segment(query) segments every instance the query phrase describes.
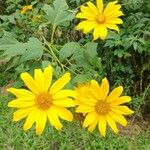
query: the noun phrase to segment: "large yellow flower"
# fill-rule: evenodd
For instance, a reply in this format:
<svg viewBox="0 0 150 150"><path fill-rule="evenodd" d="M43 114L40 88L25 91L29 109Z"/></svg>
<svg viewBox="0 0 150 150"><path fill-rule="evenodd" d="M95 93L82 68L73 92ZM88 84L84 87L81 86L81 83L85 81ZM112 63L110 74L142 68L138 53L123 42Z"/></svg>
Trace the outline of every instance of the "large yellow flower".
<svg viewBox="0 0 150 150"><path fill-rule="evenodd" d="M75 100L78 107L77 106L76 112L85 114L86 115L83 123L83 127L88 127L88 130L91 132L95 129L98 124L98 127L101 135L104 136L106 135L106 124L108 124L112 129L115 133L118 133L118 129L116 125L117 122L123 126L127 126L127 122L123 115L128 115L133 113L133 111L126 106L122 105L123 104L128 102L131 101L131 97L127 96L120 96L123 91L123 87L121 86L120 86L116 88L109 94L109 86L108 79L104 78L101 85L99 85L97 81L93 80L92 79L90 84L83 85L76 88L77 95L76 100Z"/></svg>
<svg viewBox="0 0 150 150"><path fill-rule="evenodd" d="M70 98L75 96L75 92L73 90L63 89L65 90L61 89L70 81L70 73L66 73L53 84L51 86L52 78L52 68L53 67L49 66L44 69L43 73L41 69L35 69L34 72L34 79L26 72L21 74L21 77L24 82L28 88L30 90L24 89L9 88L8 91L15 95L17 98L8 103L8 106L11 107L18 108L18 109L13 115L13 121L18 121L22 119L27 117L27 118L24 124L23 129L26 131L31 128L35 121L36 125L36 134L38 135L42 133L45 127L48 118L52 126L59 130L62 128L62 124L60 122L59 117L63 119L68 121L72 121L73 120L73 116L71 112L64 107L72 107L74 106L74 102L75 101Z"/></svg>
<svg viewBox="0 0 150 150"><path fill-rule="evenodd" d="M96 6L92 3L91 2L87 2L87 5L89 6L81 6L81 12L79 12L76 16L76 18L81 18L85 19L85 20L81 22L77 25L77 29L79 30L83 29L83 33L87 34L90 31L94 29L93 34L94 40L99 39L97 38L105 39L107 35L107 28L110 29L115 30L119 32L119 28L118 28L117 24L122 24L123 22L119 17L123 15L122 11L120 11L121 5L119 4L115 4L118 2L116 1L112 2L108 3L108 4L104 10L103 1L104 0L97 0L96 2L97 6Z"/></svg>
<svg viewBox="0 0 150 150"><path fill-rule="evenodd" d="M33 8L33 6L31 5L27 5L23 6L23 8L21 10L21 14L24 14L30 10L34 9Z"/></svg>

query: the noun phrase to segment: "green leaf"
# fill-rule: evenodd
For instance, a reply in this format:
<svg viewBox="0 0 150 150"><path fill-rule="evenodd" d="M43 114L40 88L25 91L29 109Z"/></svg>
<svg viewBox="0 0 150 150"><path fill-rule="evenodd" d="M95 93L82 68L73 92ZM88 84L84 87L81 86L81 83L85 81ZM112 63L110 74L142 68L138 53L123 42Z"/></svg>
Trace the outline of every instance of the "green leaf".
<svg viewBox="0 0 150 150"><path fill-rule="evenodd" d="M36 38L32 38L34 37L30 38L28 42L24 44L26 45L26 50L25 53L22 55L21 60L22 62L25 61L33 59L37 59L41 57L43 55L43 51L44 47L43 48L43 43L41 42Z"/></svg>
<svg viewBox="0 0 150 150"><path fill-rule="evenodd" d="M80 45L76 42L70 42L66 44L60 49L59 56L60 60L62 61L66 59L71 56L74 52L80 49Z"/></svg>
<svg viewBox="0 0 150 150"><path fill-rule="evenodd" d="M53 7L49 5L45 4L43 8L43 9L46 14L46 18L49 23L50 23L54 26L62 25L63 23L67 21L71 21L75 16L75 13L68 10L68 6L65 0L55 0L53 4Z"/></svg>
<svg viewBox="0 0 150 150"><path fill-rule="evenodd" d="M3 57L8 60L9 60L14 57L17 56L21 56L21 62L28 60L40 58L42 56L43 52L43 47L44 49L42 42L41 42L36 38L30 38L28 42L26 43L19 42L19 41L15 39L13 35L7 32L5 32L3 37L1 38L0 39L0 50L3 50L4 52L2 56Z"/></svg>

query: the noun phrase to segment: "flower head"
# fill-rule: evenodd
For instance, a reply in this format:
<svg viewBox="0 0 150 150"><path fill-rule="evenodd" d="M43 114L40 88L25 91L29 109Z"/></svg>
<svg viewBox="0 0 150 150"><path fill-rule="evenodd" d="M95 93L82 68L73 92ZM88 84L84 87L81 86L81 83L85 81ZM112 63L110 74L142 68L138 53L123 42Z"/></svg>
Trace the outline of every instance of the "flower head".
<svg viewBox="0 0 150 150"><path fill-rule="evenodd" d="M43 73L41 69L35 69L34 72L34 79L26 72L21 74L21 77L24 82L28 88L30 90L24 89L9 88L8 91L15 95L17 97L16 98L8 103L8 107L13 107L18 109L13 115L13 121L18 121L24 118L27 118L24 124L23 128L25 131L31 128L35 121L36 125L36 134L39 134L38 135L42 133L45 127L47 120L48 119L52 126L59 130L62 128L62 124L60 122L59 117L63 119L68 121L72 121L73 120L73 116L71 112L67 109L65 108L69 107L73 107L74 106L74 102L71 97L74 97L75 93L73 90L63 89L66 84L70 81L70 73L66 73L60 78L55 82L52 84L52 68L53 67L49 66L45 68Z"/></svg>
<svg viewBox="0 0 150 150"><path fill-rule="evenodd" d="M123 91L123 87L121 86L120 86L116 88L109 94L109 86L108 79L104 78L101 85L99 85L97 81L93 80L91 80L90 84L87 84L83 86L76 88L77 95L76 100L75 100L78 107L77 106L76 112L86 114L83 124L83 127L88 127L88 130L91 132L95 129L98 124L98 127L101 135L104 136L106 135L106 125L108 124L112 129L115 133L118 133L118 129L116 125L117 122L123 126L127 126L127 122L123 115L128 115L133 113L133 111L126 106L122 105L123 104L131 101L131 97L127 96L120 96Z"/></svg>
<svg viewBox="0 0 150 150"><path fill-rule="evenodd" d="M25 5L27 6L23 6L23 8L21 10L21 14L24 14L28 11L33 9L33 6L31 5Z"/></svg>
<svg viewBox="0 0 150 150"><path fill-rule="evenodd" d="M115 30L119 32L119 28L118 28L117 24L122 24L123 22L119 17L123 15L122 11L120 11L121 6L120 4L116 4L117 2L118 1L114 1L109 3L108 4L104 10L103 1L104 0L96 0L96 2L97 6L96 6L92 3L91 2L87 2L87 6L81 6L81 12L79 12L76 16L76 18L81 18L86 20L80 22L77 26L78 31L79 30L83 29L83 33L87 34L89 31L94 30L93 33L94 40L100 38L104 40L107 36L107 29L110 29Z"/></svg>

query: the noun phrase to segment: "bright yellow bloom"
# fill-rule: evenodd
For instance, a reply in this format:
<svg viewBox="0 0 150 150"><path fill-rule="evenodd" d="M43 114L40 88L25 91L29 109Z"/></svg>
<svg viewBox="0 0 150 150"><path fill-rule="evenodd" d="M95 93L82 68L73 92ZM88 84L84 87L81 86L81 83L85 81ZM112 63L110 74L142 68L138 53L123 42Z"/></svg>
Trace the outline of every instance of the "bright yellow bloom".
<svg viewBox="0 0 150 150"><path fill-rule="evenodd" d="M33 9L33 6L31 5L27 5L23 7L21 11L22 14L24 14L28 11Z"/></svg>
<svg viewBox="0 0 150 150"><path fill-rule="evenodd" d="M119 17L123 15L122 11L120 11L121 6L120 4L116 4L117 2L118 1L114 1L109 3L108 4L104 10L103 1L104 0L97 0L96 2L97 6L96 6L92 3L91 2L87 2L87 5L89 6L81 6L81 12L79 12L76 16L76 18L80 18L85 19L85 20L81 22L77 25L77 29L79 30L83 29L83 33L87 34L90 31L94 29L93 34L94 39L93 40L100 38L104 40L107 36L107 32L108 32L107 28L110 29L115 30L119 32L119 28L118 28L117 24L122 24L123 22Z"/></svg>
<svg viewBox="0 0 150 150"><path fill-rule="evenodd" d="M51 125L55 127L58 131L62 128L62 124L60 122L59 117L63 119L68 121L72 121L73 120L73 116L71 112L65 108L68 107L74 107L74 102L75 101L70 98L75 96L75 92L73 90L63 89L63 88L70 80L70 73L66 73L60 78L55 82L52 85L52 68L53 67L49 66L45 68L43 73L41 69L35 69L34 72L34 79L26 72L21 74L21 77L24 82L28 88L30 90L24 89L9 88L8 91L15 95L16 97L17 98L8 103L8 106L11 107L18 108L18 109L13 115L13 121L18 121L22 119L27 117L27 118L24 124L23 129L26 131L31 128L35 121L36 125L36 134L39 135L42 133L45 127L48 118L49 122L50 120Z"/></svg>
<svg viewBox="0 0 150 150"><path fill-rule="evenodd" d="M122 105L123 104L131 101L131 97L127 96L120 96L123 91L123 87L121 86L120 86L116 88L109 94L109 86L108 79L104 78L101 85L99 85L97 81L93 80L91 80L90 84L83 85L76 88L77 95L76 100L75 100L78 107L77 106L76 112L85 114L86 116L83 123L83 127L88 127L88 130L91 132L95 129L98 124L98 127L101 135L104 136L106 135L106 124L108 124L112 129L115 133L118 133L118 129L116 125L117 122L123 126L127 126L127 122L123 115L128 115L133 113L133 111L126 106Z"/></svg>

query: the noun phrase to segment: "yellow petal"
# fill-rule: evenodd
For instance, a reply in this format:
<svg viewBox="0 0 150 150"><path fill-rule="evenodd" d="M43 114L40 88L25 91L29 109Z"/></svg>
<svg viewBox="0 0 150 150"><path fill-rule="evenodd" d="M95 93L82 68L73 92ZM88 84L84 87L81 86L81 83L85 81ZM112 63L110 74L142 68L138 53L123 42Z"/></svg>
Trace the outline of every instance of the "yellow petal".
<svg viewBox="0 0 150 150"><path fill-rule="evenodd" d="M83 127L85 127L85 128L91 124L92 124L92 122L96 119L97 115L95 112L91 112L87 114L85 118L83 123Z"/></svg>
<svg viewBox="0 0 150 150"><path fill-rule="evenodd" d="M53 100L53 104L58 105L56 106L69 107L74 107L75 105L74 99L73 101L71 98L65 98L63 99L59 99Z"/></svg>
<svg viewBox="0 0 150 150"><path fill-rule="evenodd" d="M106 15L108 13L112 12L112 9L114 12L115 8L114 10L113 8L118 1L112 1L114 2L109 2L105 9L104 10L104 14Z"/></svg>
<svg viewBox="0 0 150 150"><path fill-rule="evenodd" d="M99 116L99 122L98 127L101 135L105 137L106 133L106 120L105 116Z"/></svg>
<svg viewBox="0 0 150 150"><path fill-rule="evenodd" d="M93 132L93 131L96 127L96 126L98 123L99 119L97 118L89 125L88 130L89 132Z"/></svg>
<svg viewBox="0 0 150 150"><path fill-rule="evenodd" d="M50 87L52 79L52 74L53 76L52 71L52 66L50 65L44 69L44 91L48 91Z"/></svg>
<svg viewBox="0 0 150 150"><path fill-rule="evenodd" d="M50 89L50 93L53 94L57 92L63 88L70 80L71 79L70 74L71 73L65 73L62 77L57 80L51 87Z"/></svg>
<svg viewBox="0 0 150 150"><path fill-rule="evenodd" d="M123 91L123 87L121 86L118 87L114 89L113 90L109 95L107 99L108 102L114 101L115 100L121 95Z"/></svg>
<svg viewBox="0 0 150 150"><path fill-rule="evenodd" d="M119 132L117 127L116 124L115 119L114 121L110 115L106 115L106 119L108 124L115 133L118 133Z"/></svg>
<svg viewBox="0 0 150 150"><path fill-rule="evenodd" d="M107 13L108 14L104 14L105 18L109 20L114 19L112 18L117 18L124 15L122 12L122 11L115 10L115 11Z"/></svg>
<svg viewBox="0 0 150 150"><path fill-rule="evenodd" d="M103 4L103 0L96 0L98 10L101 15L103 11L103 6L104 8Z"/></svg>
<svg viewBox="0 0 150 150"><path fill-rule="evenodd" d="M113 100L115 101L111 101L110 105L112 105L113 106L122 104L127 103L131 101L131 97L129 96L124 96L120 97L116 99Z"/></svg>
<svg viewBox="0 0 150 150"><path fill-rule="evenodd" d="M111 24L106 24L106 27L110 29L115 30L118 32L119 32L119 29L117 25Z"/></svg>
<svg viewBox="0 0 150 150"><path fill-rule="evenodd" d="M94 19L95 18L95 14L93 14L93 13L90 9L90 8L85 6L81 6L80 8L82 13L84 13L87 17L89 19Z"/></svg>
<svg viewBox="0 0 150 150"><path fill-rule="evenodd" d="M95 107L85 106L86 105L81 105L76 108L76 112L81 113L88 113L94 111L95 111Z"/></svg>
<svg viewBox="0 0 150 150"><path fill-rule="evenodd" d="M22 108L33 106L35 103L35 101L34 100L28 101L23 100L25 99L17 99L13 100L8 103L8 107Z"/></svg>
<svg viewBox="0 0 150 150"><path fill-rule="evenodd" d="M58 114L54 108L52 107L48 110L47 111L47 115L50 122L52 126L54 126L57 130L61 130L62 126L62 123L61 125L60 121L58 117Z"/></svg>
<svg viewBox="0 0 150 150"><path fill-rule="evenodd" d="M134 113L134 111L133 111L126 106L113 106L112 108L111 106L111 110L116 113L118 114L125 115L129 115Z"/></svg>
<svg viewBox="0 0 150 150"><path fill-rule="evenodd" d="M38 90L39 89L42 91L44 91L44 78L43 73L41 69L35 69L34 72L34 80L38 86Z"/></svg>
<svg viewBox="0 0 150 150"><path fill-rule="evenodd" d="M87 4L92 12L96 15L100 14L99 13L97 8L94 4L89 1L88 3L87 1Z"/></svg>
<svg viewBox="0 0 150 150"><path fill-rule="evenodd" d="M126 126L127 125L127 121L126 120L122 115L114 113L115 112L109 112L109 114L115 121L119 123L123 126Z"/></svg>
<svg viewBox="0 0 150 150"><path fill-rule="evenodd" d="M106 39L107 35L107 29L105 25L100 24L96 27L95 28L93 34L93 38L94 36L93 40L97 40L99 38L103 39L102 40Z"/></svg>
<svg viewBox="0 0 150 150"><path fill-rule="evenodd" d="M59 117L63 119L68 121L72 121L73 120L73 116L71 112L65 108L56 106L53 106L56 110L58 114Z"/></svg>
<svg viewBox="0 0 150 150"><path fill-rule="evenodd" d="M30 75L31 74L26 73L22 73L21 76L22 79L26 85L33 93L37 94L38 93L40 89L39 89L37 84L36 83Z"/></svg>
<svg viewBox="0 0 150 150"><path fill-rule="evenodd" d="M35 94L29 91L30 90L22 89L10 88L6 90L10 92L13 94L18 98L22 98L31 99L35 99Z"/></svg>
<svg viewBox="0 0 150 150"><path fill-rule="evenodd" d="M108 20L106 18L106 24L122 24L124 22L119 18L115 18Z"/></svg>
<svg viewBox="0 0 150 150"><path fill-rule="evenodd" d="M25 122L23 127L24 131L26 131L31 128L33 124L36 120L36 117L35 117L37 113L37 108L32 108L32 112L31 110Z"/></svg>
<svg viewBox="0 0 150 150"><path fill-rule="evenodd" d="M29 107L29 108L20 109L14 112L13 115L13 121L18 121L26 117L30 114L33 109L33 107Z"/></svg>
<svg viewBox="0 0 150 150"><path fill-rule="evenodd" d="M58 92L53 95L52 94L52 99L63 99L69 97L74 97L72 98L76 97L76 92L72 90L61 90Z"/></svg>
<svg viewBox="0 0 150 150"><path fill-rule="evenodd" d="M107 96L109 92L109 83L106 77L102 80L101 87L101 89L103 94L103 98L104 100Z"/></svg>
<svg viewBox="0 0 150 150"><path fill-rule="evenodd" d="M36 134L39 135L42 133L45 127L47 120L47 112L39 109L37 112L36 117Z"/></svg>
<svg viewBox="0 0 150 150"><path fill-rule="evenodd" d="M85 34L92 30L93 29L98 25L96 21L85 20L85 21L80 22L76 27L77 30L79 30L83 29L83 31Z"/></svg>
<svg viewBox="0 0 150 150"><path fill-rule="evenodd" d="M92 16L91 18L91 16L86 14L82 12L80 12L76 14L76 18L86 19L90 21L94 21L95 19L96 18Z"/></svg>
<svg viewBox="0 0 150 150"><path fill-rule="evenodd" d="M91 87L90 91L92 92L94 98L97 99L101 99L103 96L101 92L100 86L99 85L97 81L93 80L91 80Z"/></svg>

